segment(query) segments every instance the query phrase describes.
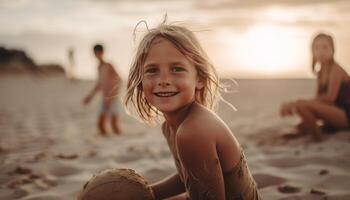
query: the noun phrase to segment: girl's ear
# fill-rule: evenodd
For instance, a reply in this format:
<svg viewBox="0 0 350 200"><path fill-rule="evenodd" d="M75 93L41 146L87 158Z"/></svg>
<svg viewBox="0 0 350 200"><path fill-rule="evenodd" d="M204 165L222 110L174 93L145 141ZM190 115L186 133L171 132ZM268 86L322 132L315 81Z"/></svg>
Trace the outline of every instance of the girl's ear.
<svg viewBox="0 0 350 200"><path fill-rule="evenodd" d="M204 85L204 80L201 79L203 78L197 77L196 88L196 90L200 90L204 87L205 83Z"/></svg>

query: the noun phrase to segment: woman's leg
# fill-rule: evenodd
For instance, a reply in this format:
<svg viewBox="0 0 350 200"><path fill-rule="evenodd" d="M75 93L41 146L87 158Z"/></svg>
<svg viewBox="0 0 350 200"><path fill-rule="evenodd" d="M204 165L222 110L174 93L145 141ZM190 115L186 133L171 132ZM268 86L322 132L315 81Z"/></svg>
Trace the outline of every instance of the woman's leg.
<svg viewBox="0 0 350 200"><path fill-rule="evenodd" d="M304 125L306 125L315 138L318 138L320 135L320 131L318 126L317 125L317 119L321 119L322 120L326 123L336 128L344 128L348 127L348 123L346 115L344 111L336 106L320 102L320 101L313 100L309 101L301 100L303 101L298 101L296 104L296 110L300 117L302 118Z"/></svg>
<svg viewBox="0 0 350 200"><path fill-rule="evenodd" d="M321 133L319 128L317 125L317 119L313 111L309 108L308 104L301 104L299 101L296 106L296 111L298 114L302 119L302 124L304 131L307 130L312 135L315 140L320 140L321 138Z"/></svg>
<svg viewBox="0 0 350 200"><path fill-rule="evenodd" d="M318 119L321 119L326 123L336 128L346 128L349 126L347 117L345 111L338 107L334 105L324 103L319 101L314 100L312 101L302 101L301 104L302 104L312 112L313 112Z"/></svg>

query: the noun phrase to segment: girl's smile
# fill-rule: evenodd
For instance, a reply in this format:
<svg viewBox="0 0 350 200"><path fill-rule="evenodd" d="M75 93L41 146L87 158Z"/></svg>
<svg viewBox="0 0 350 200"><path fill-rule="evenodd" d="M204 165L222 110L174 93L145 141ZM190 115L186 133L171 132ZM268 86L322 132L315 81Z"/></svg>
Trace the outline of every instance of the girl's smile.
<svg viewBox="0 0 350 200"><path fill-rule="evenodd" d="M161 98L167 97L171 97L176 95L180 92L168 92L164 91L166 92L155 92L154 95L156 95L158 97L163 97Z"/></svg>

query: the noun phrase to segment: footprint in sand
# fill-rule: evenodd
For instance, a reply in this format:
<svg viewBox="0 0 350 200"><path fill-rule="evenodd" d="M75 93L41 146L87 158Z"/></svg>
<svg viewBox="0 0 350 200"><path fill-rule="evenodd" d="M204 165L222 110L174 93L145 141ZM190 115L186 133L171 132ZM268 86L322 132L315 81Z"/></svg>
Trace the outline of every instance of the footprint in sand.
<svg viewBox="0 0 350 200"><path fill-rule="evenodd" d="M287 194L292 193L297 193L301 191L301 188L295 186L287 185L282 185L284 186L280 186L277 188L279 192L284 193L289 193Z"/></svg>
<svg viewBox="0 0 350 200"><path fill-rule="evenodd" d="M69 160L73 160L78 158L78 155L76 154L65 154L59 153L61 154L58 154L54 157L61 159Z"/></svg>
<svg viewBox="0 0 350 200"><path fill-rule="evenodd" d="M327 169L323 169L319 171L319 175L321 175L321 176L329 174L329 171Z"/></svg>
<svg viewBox="0 0 350 200"><path fill-rule="evenodd" d="M7 173L10 175L17 174L23 175L24 174L30 174L32 171L33 170L27 167L22 166L18 166L12 171Z"/></svg>
<svg viewBox="0 0 350 200"><path fill-rule="evenodd" d="M327 193L319 189L311 188L310 192L311 194L324 195Z"/></svg>

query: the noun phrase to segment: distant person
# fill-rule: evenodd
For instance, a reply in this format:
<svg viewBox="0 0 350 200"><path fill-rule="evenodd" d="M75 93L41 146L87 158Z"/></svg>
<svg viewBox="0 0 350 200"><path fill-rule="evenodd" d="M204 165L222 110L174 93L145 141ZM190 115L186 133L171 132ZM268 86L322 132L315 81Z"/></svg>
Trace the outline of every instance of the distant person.
<svg viewBox="0 0 350 200"><path fill-rule="evenodd" d="M68 51L68 66L66 70L66 75L68 79L72 79L76 78L74 76L74 71L73 73L74 69L73 71L75 65L74 52L74 48L69 48Z"/></svg>
<svg viewBox="0 0 350 200"><path fill-rule="evenodd" d="M320 140L322 136L320 127L317 122L320 120L324 125L323 127L327 130L333 129L334 130L347 128L349 127L350 113L350 77L342 67L335 61L334 56L335 51L333 38L329 35L320 32L313 40L312 45L312 70L317 76L317 90L316 95L313 99L299 100L283 104L281 108L281 113L282 117L294 114L301 116L302 122L297 126L298 130L298 135L301 136L307 134L311 134L315 140ZM316 65L320 65L320 69L316 71Z"/></svg>
<svg viewBox="0 0 350 200"><path fill-rule="evenodd" d="M165 121L162 125L162 131L174 159L177 171L173 174L157 183L151 185L155 199L182 200L232 200L236 199L257 200L261 199L255 182L248 167L243 151L235 136L228 127L211 109L220 97L219 88L219 80L214 67L210 62L195 36L191 31L181 26L169 25L162 23L156 28L149 30L140 43L130 71L127 85L126 106L130 104L136 109L140 117L148 123L160 117L164 117Z"/></svg>
<svg viewBox="0 0 350 200"><path fill-rule="evenodd" d="M120 129L118 120L119 108L119 103L117 100L121 83L121 78L110 63L107 63L104 59L104 50L102 44L96 44L93 49L95 55L99 63L98 68L98 79L95 86L88 95L84 98L83 103L87 104L90 102L97 92L102 91L101 108L100 114L98 120L98 129L102 135L107 135L106 122L110 118L111 126L115 134L120 134Z"/></svg>

